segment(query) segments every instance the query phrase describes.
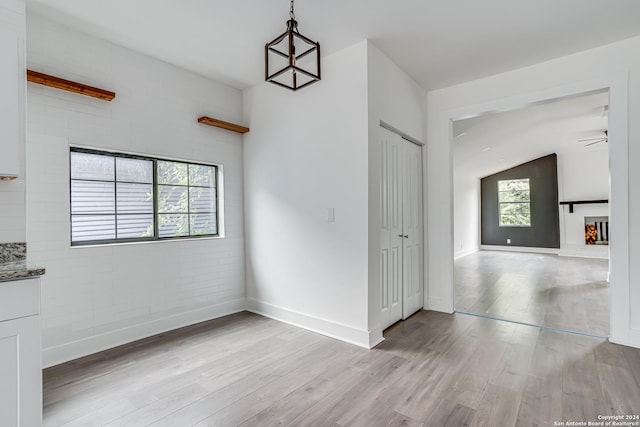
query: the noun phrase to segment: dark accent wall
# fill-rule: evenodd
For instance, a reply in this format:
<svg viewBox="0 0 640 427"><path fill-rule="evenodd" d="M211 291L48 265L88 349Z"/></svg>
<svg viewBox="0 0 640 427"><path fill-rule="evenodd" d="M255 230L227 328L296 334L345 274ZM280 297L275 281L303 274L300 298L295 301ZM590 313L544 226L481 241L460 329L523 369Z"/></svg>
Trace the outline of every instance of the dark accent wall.
<svg viewBox="0 0 640 427"><path fill-rule="evenodd" d="M481 245L515 246L547 248L560 248L558 190L557 167L557 154L552 154L481 179ZM520 179L530 178L531 227L499 227L498 186L498 180ZM511 239L511 243L507 245L507 239Z"/></svg>

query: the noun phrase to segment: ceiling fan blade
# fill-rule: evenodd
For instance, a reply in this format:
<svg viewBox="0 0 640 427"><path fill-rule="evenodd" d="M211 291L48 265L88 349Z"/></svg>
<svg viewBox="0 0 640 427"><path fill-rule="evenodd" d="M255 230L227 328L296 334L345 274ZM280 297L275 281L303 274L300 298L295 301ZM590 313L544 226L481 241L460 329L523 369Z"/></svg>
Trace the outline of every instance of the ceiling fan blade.
<svg viewBox="0 0 640 427"><path fill-rule="evenodd" d="M579 142L593 141L598 140L603 140L606 138L601 136L602 137L586 138L578 139Z"/></svg>
<svg viewBox="0 0 640 427"><path fill-rule="evenodd" d="M603 138L600 139L589 143L584 145L584 147L588 147L602 142L607 142L607 139Z"/></svg>

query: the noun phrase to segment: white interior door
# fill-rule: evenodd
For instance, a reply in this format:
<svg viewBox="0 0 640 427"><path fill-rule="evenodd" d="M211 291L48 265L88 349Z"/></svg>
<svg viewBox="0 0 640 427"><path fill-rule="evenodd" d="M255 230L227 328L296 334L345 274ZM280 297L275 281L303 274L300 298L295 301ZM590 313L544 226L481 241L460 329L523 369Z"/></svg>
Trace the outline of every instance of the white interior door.
<svg viewBox="0 0 640 427"><path fill-rule="evenodd" d="M402 168L401 143L398 136L380 127L381 135L381 190L380 194L381 200L381 251L380 255L381 275L381 305L383 329L400 320L403 314L402 303L402 262L403 240L402 223L403 219L402 210Z"/></svg>
<svg viewBox="0 0 640 427"><path fill-rule="evenodd" d="M421 308L423 304L423 236L422 203L422 156L420 147L381 127L381 187L380 191L381 223L381 250L380 254L381 276L381 303L382 327L386 328L399 320L406 318Z"/></svg>
<svg viewBox="0 0 640 427"><path fill-rule="evenodd" d="M423 307L423 223L422 148L408 141L403 140L404 171L403 176L403 201L402 205L403 215L403 320Z"/></svg>

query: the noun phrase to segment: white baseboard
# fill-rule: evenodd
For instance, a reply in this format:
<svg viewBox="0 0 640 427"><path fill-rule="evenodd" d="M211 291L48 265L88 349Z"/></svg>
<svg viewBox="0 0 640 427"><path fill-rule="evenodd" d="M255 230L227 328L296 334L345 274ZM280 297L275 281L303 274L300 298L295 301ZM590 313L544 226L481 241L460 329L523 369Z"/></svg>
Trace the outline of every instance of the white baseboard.
<svg viewBox="0 0 640 427"><path fill-rule="evenodd" d="M512 252L526 252L530 253L553 254L558 255L561 250L554 248L545 248L531 247L511 246L489 245L481 245L480 248L482 250L503 251Z"/></svg>
<svg viewBox="0 0 640 427"><path fill-rule="evenodd" d="M615 344L623 345L640 349L640 330L629 329L622 335L610 335L609 341Z"/></svg>
<svg viewBox="0 0 640 427"><path fill-rule="evenodd" d="M609 259L609 250L608 246L604 245L565 245L561 247L559 254L560 256L573 257L586 258L605 259Z"/></svg>
<svg viewBox="0 0 640 427"><path fill-rule="evenodd" d="M383 335L383 330L379 327L378 327L373 329L373 330L369 332L369 347L367 348L371 349L383 342L385 339Z"/></svg>
<svg viewBox="0 0 640 427"><path fill-rule="evenodd" d="M368 349L372 348L372 344L376 345L382 340L382 331L371 331L361 330L356 328L288 309L253 299L247 298L247 310L251 312L302 328L333 338Z"/></svg>
<svg viewBox="0 0 640 427"><path fill-rule="evenodd" d="M426 310L434 311L439 312L450 314L454 312L452 307L448 304L445 304L441 298L433 298L429 297L427 301Z"/></svg>
<svg viewBox="0 0 640 427"><path fill-rule="evenodd" d="M464 249L459 251L454 254L454 260L461 258L474 253L478 252L480 249L479 247L472 247L474 248L470 248Z"/></svg>
<svg viewBox="0 0 640 427"><path fill-rule="evenodd" d="M206 307L141 324L112 331L102 334L44 349L42 353L43 368L49 367L91 354L171 330L243 311L246 309L246 300L242 298Z"/></svg>

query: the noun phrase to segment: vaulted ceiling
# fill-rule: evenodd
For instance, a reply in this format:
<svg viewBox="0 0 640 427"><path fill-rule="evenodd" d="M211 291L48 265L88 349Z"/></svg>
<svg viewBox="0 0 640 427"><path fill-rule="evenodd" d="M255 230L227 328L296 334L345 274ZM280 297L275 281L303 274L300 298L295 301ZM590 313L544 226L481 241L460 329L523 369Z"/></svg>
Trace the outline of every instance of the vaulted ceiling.
<svg viewBox="0 0 640 427"><path fill-rule="evenodd" d="M608 109L609 97L608 90L529 106L511 111L489 114L453 122L453 161L456 174L479 178L484 177L552 153L562 153L586 151L602 151L602 156L608 156L608 143L603 141L608 125Z"/></svg>
<svg viewBox="0 0 640 427"><path fill-rule="evenodd" d="M297 0L295 9L301 33L321 42L323 56L335 52L365 38L370 39L423 87L428 90L440 88L537 63L613 42L640 34L640 2L636 0L446 0ZM263 80L263 45L284 30L289 8L289 0L27 0L28 12L40 14L76 29L158 58L241 89L257 84Z"/></svg>

